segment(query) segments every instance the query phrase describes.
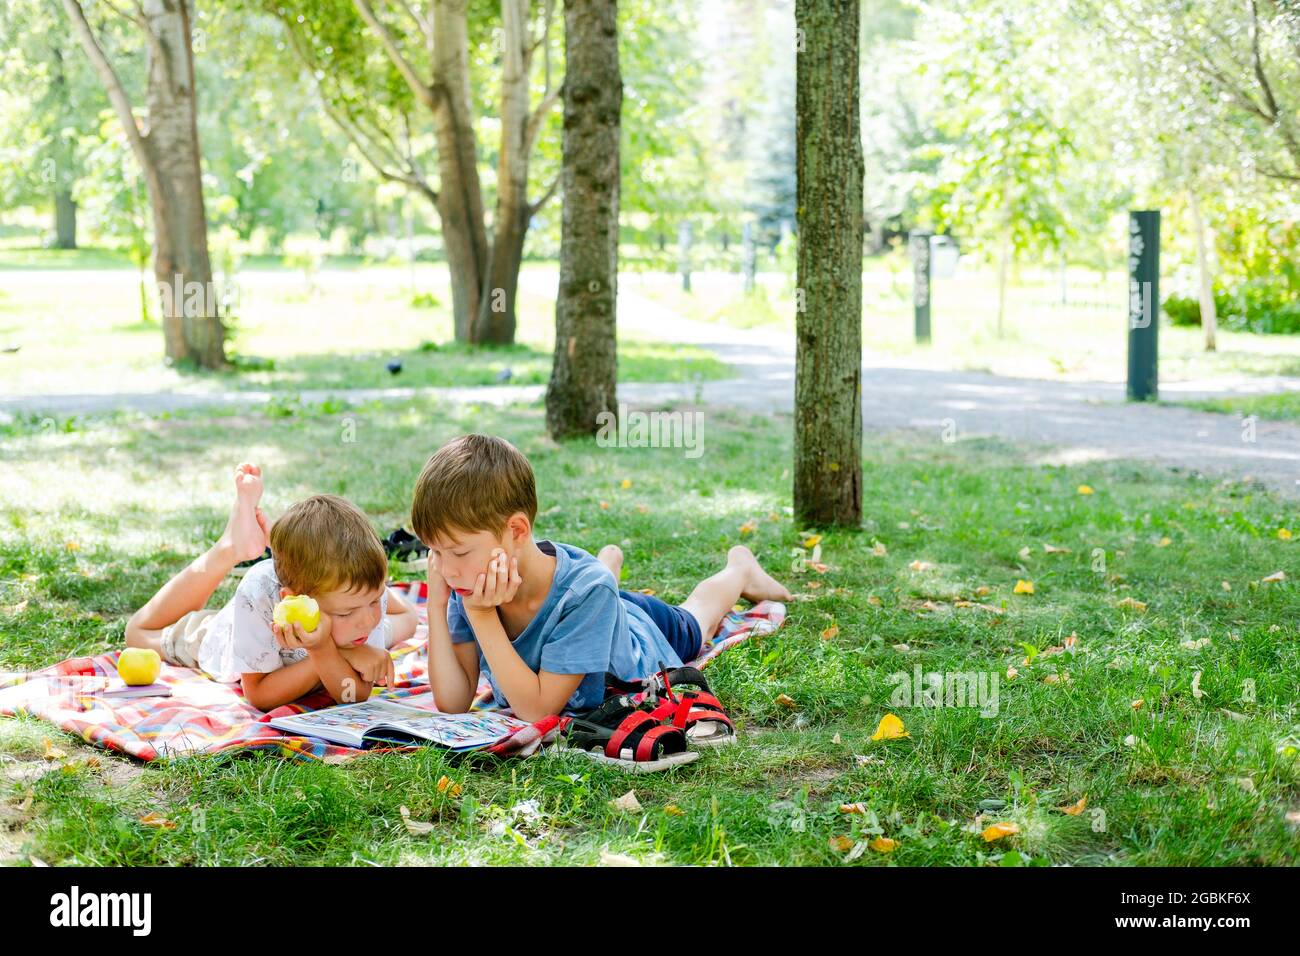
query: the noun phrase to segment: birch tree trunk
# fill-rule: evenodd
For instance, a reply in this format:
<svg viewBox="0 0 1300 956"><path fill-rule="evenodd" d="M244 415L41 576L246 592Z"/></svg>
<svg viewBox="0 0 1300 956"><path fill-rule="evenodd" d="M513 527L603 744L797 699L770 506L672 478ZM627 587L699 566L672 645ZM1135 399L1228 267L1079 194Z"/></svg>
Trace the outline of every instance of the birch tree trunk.
<svg viewBox="0 0 1300 956"><path fill-rule="evenodd" d="M166 357L172 362L191 361L205 368L225 367L224 335L208 251L202 188L189 8L189 0L142 0L136 14L129 14L145 37L147 56L147 121L139 125L116 72L93 35L78 0L63 0L63 5L82 46L100 78L144 173L154 223L154 271L161 299Z"/></svg>
<svg viewBox="0 0 1300 956"><path fill-rule="evenodd" d="M1213 290L1213 276L1210 261L1209 244L1199 197L1196 189L1191 189L1190 194L1190 202L1196 237L1196 248L1199 278L1199 293L1201 320L1204 333L1206 351L1216 351L1217 313Z"/></svg>
<svg viewBox="0 0 1300 956"><path fill-rule="evenodd" d="M563 199L560 278L556 308L556 342L553 369L546 398L548 432L555 439L597 433L601 412L616 413L616 319L622 82L618 60L617 0L565 0L566 78L564 84L563 165Z"/></svg>
<svg viewBox="0 0 1300 956"><path fill-rule="evenodd" d="M859 0L795 0L798 48L796 86L797 252L796 379L793 500L795 513L806 526L857 525L861 519L862 465L861 362L863 218L863 154L859 128Z"/></svg>

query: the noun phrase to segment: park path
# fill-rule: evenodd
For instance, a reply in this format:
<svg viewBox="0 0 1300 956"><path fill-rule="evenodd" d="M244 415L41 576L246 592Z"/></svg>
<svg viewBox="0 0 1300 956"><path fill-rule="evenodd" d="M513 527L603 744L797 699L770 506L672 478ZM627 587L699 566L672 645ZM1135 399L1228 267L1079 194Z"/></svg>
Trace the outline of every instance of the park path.
<svg viewBox="0 0 1300 956"><path fill-rule="evenodd" d="M920 442L988 435L1041 446L1043 463L1077 464L1095 460L1126 459L1154 462L1177 469L1239 479L1248 475L1292 496L1300 497L1300 426L1279 422L1256 422L1252 431L1236 416L1161 405L1126 403L1122 384L1009 378L981 372L918 368L867 356L863 368L863 422L867 430L914 429ZM643 296L630 281L619 289L619 331L709 349L738 373L732 379L695 383L626 383L619 386L619 400L634 404L680 403L735 407L760 413L792 410L794 391L794 335L767 329L748 330L688 320ZM141 391L106 394L0 395L0 419L13 414L81 414L127 409L149 413L210 405L255 406L267 402L275 393L259 391L204 392ZM541 400L545 386L503 386L309 390L298 392L304 402L319 402L331 397L352 402L431 396L447 402L502 405ZM1169 400L1221 397L1300 388L1300 379L1240 378L1161 384L1162 397ZM532 293L553 297L558 276L524 272L520 286Z"/></svg>

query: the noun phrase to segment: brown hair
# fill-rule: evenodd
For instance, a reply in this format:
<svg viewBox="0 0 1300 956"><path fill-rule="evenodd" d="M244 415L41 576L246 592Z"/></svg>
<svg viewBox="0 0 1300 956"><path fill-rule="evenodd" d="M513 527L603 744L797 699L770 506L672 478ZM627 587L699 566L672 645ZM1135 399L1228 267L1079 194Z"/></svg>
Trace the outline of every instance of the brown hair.
<svg viewBox="0 0 1300 956"><path fill-rule="evenodd" d="M512 513L523 512L532 523L538 510L533 469L524 454L502 438L470 433L448 442L430 457L416 481L412 509L412 528L424 544L431 545L440 536L448 536L455 531L473 533L486 530L499 535Z"/></svg>
<svg viewBox="0 0 1300 956"><path fill-rule="evenodd" d="M283 586L298 594L322 594L345 587L349 590L362 590L382 586L388 578L388 562L383 546L364 513L353 504L336 495L320 494L297 502L276 520L271 529L270 540L277 575Z"/></svg>

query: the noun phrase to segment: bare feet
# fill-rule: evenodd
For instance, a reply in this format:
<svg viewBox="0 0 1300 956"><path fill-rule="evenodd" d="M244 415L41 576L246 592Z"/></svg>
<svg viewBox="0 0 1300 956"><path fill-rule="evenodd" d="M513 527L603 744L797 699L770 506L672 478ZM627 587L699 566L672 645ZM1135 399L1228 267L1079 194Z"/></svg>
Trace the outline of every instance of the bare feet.
<svg viewBox="0 0 1300 956"><path fill-rule="evenodd" d="M740 596L754 604L764 600L785 601L794 600L791 592L768 574L761 566L750 550L741 544L731 548L728 553L728 566L742 568L746 575Z"/></svg>
<svg viewBox="0 0 1300 956"><path fill-rule="evenodd" d="M258 505L263 491L263 485L260 468L250 463L241 463L235 470L236 501L226 528L216 547L220 550L228 550L234 557L235 563L261 557L269 543L269 522Z"/></svg>
<svg viewBox="0 0 1300 956"><path fill-rule="evenodd" d="M598 552L597 559L613 573L616 583L620 580L622 566L624 559L623 553L617 545L607 545Z"/></svg>

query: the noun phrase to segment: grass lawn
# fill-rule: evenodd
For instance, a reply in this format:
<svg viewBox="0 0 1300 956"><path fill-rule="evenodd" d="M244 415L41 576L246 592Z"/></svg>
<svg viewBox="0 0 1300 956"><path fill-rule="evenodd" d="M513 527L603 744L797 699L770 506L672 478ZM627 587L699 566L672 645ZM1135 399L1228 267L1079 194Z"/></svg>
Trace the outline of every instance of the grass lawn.
<svg viewBox="0 0 1300 956"><path fill-rule="evenodd" d="M504 434L531 456L540 482L539 534L591 548L618 541L627 553L626 583L677 601L742 541L798 593L785 628L730 650L709 667L710 679L740 726L740 743L666 774L628 776L571 754L497 763L454 762L432 751L365 758L343 766L294 763L262 753L141 765L93 750L33 719L0 719L0 857L13 863L120 864L596 863L604 852L675 864L1293 864L1300 849L1300 745L1297 550L1295 507L1252 485L1216 484L1122 463L1064 467L1038 465L1035 453L987 440L943 444L914 434L871 436L866 446L863 529L824 533L821 572L791 568L806 531L789 518L790 419L707 412L703 457L666 449L602 449L586 442L558 446L545 438L542 408L454 408L421 401L351 408L357 443L341 444L343 413L326 405L279 417L211 411L156 418L123 415L68 423L65 431L17 421L0 433L0 669L16 670L121 646L126 615L221 530L229 506L231 465L246 457L265 466L269 515L318 490L350 496L385 533L405 518L413 478L436 445L468 429ZM911 706L890 697L916 670L999 678L995 709ZM885 743L869 739L889 711L903 719L910 737ZM1006 820L1020 833L990 844L975 831ZM429 836L407 832L400 807L434 826ZM632 789L644 810L624 813L609 802ZM889 855L865 847L876 834L899 841ZM140 823L152 811L178 824L171 830ZM68 760L45 759L47 737L69 753ZM202 833L189 824L200 807L207 812ZM1034 594L1013 593L1018 580L1033 581ZM464 790L437 789L444 774ZM1058 811L1087 798L1080 815ZM1284 568L1286 581L1259 583Z"/></svg>
<svg viewBox="0 0 1300 956"><path fill-rule="evenodd" d="M253 389L282 390L491 385L508 369L510 384L543 384L549 380L554 343L554 300L520 290L516 345L504 348L475 348L454 343L450 291L445 265L421 263L412 275L410 268L342 263L311 274L254 262L240 272L238 302L227 353L240 360L238 370L227 373L188 372L165 367L151 275L148 293L154 321L141 318L139 273L124 259L100 250L0 250L0 348L19 346L19 352L0 354L0 394L173 390L198 391ZM705 350L624 334L619 341L619 380L630 382L686 382L730 377L730 368ZM402 362L402 373L393 376L385 366L394 359Z"/></svg>
<svg viewBox="0 0 1300 956"><path fill-rule="evenodd" d="M1003 334L996 333L997 279L995 271L962 264L957 275L933 280L931 345L915 345L910 272L898 268L903 260L893 255L882 260L868 260L863 275L864 313L863 341L868 361L901 362L928 367L984 370L1007 376L1070 380L1124 381L1126 374L1126 283L1117 269L1104 278L1084 268L1070 270L1066 304L1061 303L1059 272L1025 269L1009 284ZM762 274L758 293L744 295L739 274L700 273L692 277L693 292L683 292L676 276L632 273L619 278L623 288L635 290L692 319L744 327L794 329L795 306L793 282L777 273ZM1224 375L1300 375L1300 335L1259 335L1219 331L1216 353L1205 353L1200 329L1172 326L1162 319L1159 349L1162 381L1185 380Z"/></svg>
<svg viewBox="0 0 1300 956"><path fill-rule="evenodd" d="M1284 392L1272 394L1244 396L1236 398L1193 401L1182 403L1190 407L1210 411L1228 413L1240 416L1255 415L1262 419L1300 421L1300 392Z"/></svg>

